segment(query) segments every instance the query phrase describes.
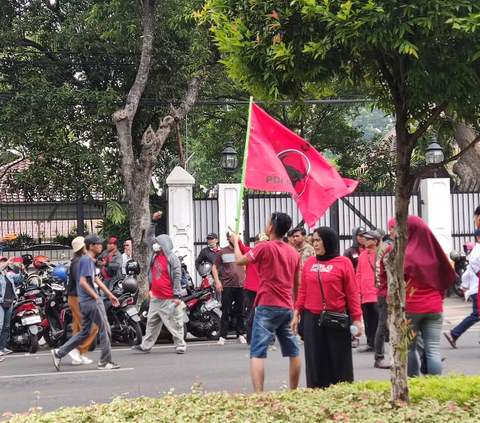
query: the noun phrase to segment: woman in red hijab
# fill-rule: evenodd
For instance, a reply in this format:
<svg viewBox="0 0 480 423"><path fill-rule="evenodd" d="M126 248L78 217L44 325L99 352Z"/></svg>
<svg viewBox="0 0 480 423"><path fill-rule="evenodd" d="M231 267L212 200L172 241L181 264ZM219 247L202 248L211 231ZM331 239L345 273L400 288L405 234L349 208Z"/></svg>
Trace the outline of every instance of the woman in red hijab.
<svg viewBox="0 0 480 423"><path fill-rule="evenodd" d="M456 275L443 250L435 236L423 220L416 216L409 216L407 220L407 229L408 241L406 250L404 271L406 284L406 318L410 321L411 329L415 334L421 332L424 339L428 370L430 375L442 375L442 364L440 352L440 340L443 321L443 302L446 291L452 284ZM420 376L420 367L416 351L417 343L416 335L409 347L408 364L408 377Z"/></svg>

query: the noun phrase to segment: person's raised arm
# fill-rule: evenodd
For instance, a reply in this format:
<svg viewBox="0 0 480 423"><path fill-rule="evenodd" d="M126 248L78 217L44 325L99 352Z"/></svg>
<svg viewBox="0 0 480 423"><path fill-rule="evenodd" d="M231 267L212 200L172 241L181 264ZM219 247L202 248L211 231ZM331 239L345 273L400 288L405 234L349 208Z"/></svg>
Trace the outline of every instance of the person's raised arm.
<svg viewBox="0 0 480 423"><path fill-rule="evenodd" d="M152 219L147 229L146 235L149 248L152 249L153 245L156 243L155 234L155 230L157 221L162 217L163 213L164 212L158 211L153 214Z"/></svg>
<svg viewBox="0 0 480 423"><path fill-rule="evenodd" d="M234 233L235 234L231 234L230 238L230 242L231 242L234 248L235 259L238 266L244 266L249 265L250 261L246 254L242 254L242 252L239 245L239 235Z"/></svg>

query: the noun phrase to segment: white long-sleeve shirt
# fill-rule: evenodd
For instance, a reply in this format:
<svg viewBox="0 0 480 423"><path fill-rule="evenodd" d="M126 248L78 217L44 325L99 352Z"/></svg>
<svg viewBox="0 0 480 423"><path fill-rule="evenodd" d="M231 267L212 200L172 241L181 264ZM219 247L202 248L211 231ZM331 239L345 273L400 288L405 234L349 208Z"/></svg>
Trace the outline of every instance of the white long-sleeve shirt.
<svg viewBox="0 0 480 423"><path fill-rule="evenodd" d="M478 293L479 283L480 261L480 243L476 243L475 246L471 252L469 258L469 263L465 272L462 277L462 282L461 286L469 290L470 295L476 294Z"/></svg>

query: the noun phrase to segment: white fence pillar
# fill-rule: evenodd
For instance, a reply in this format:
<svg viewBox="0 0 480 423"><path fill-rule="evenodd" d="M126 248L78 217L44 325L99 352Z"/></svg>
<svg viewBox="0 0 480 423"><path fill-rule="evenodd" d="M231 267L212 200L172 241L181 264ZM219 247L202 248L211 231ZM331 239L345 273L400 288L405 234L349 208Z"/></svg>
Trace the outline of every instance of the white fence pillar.
<svg viewBox="0 0 480 423"><path fill-rule="evenodd" d="M219 229L219 242L221 246L225 246L227 244L226 237L226 233L229 226L235 231L238 206L240 192L241 184L218 184L218 207ZM240 219L239 233L243 233L244 221L243 209L242 211Z"/></svg>
<svg viewBox="0 0 480 423"><path fill-rule="evenodd" d="M450 180L447 178L429 178L421 181L420 189L422 204L422 218L433 232L446 254L449 254L452 249L452 213L450 187Z"/></svg>
<svg viewBox="0 0 480 423"><path fill-rule="evenodd" d="M195 221L193 203L193 187L195 183L195 179L183 168L176 166L167 178L166 182L168 186L168 233L172 239L175 247L178 251L179 255L186 256L184 260L190 274L194 276L195 272L194 261L195 261L194 246L194 223Z"/></svg>

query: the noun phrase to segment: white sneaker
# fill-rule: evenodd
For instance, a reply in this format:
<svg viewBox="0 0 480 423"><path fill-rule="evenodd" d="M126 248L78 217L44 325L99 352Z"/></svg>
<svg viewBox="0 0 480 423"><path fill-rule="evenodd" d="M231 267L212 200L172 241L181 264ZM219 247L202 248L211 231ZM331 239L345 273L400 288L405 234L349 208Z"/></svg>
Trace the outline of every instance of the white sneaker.
<svg viewBox="0 0 480 423"><path fill-rule="evenodd" d="M78 365L82 364L81 357L81 356L78 350L76 349L74 349L70 351L68 355L72 358L72 365Z"/></svg>
<svg viewBox="0 0 480 423"><path fill-rule="evenodd" d="M222 346L225 344L225 338L222 337L221 336L217 342L217 345Z"/></svg>
<svg viewBox="0 0 480 423"><path fill-rule="evenodd" d="M81 360L82 364L90 364L94 361L93 360L88 358L88 357L84 355L80 355Z"/></svg>
<svg viewBox="0 0 480 423"><path fill-rule="evenodd" d="M247 342L244 336L243 335L239 335L238 338L238 342L241 344L247 344Z"/></svg>
<svg viewBox="0 0 480 423"><path fill-rule="evenodd" d="M176 353L179 354L185 354L186 352L186 346L179 346L174 349L176 349Z"/></svg>

